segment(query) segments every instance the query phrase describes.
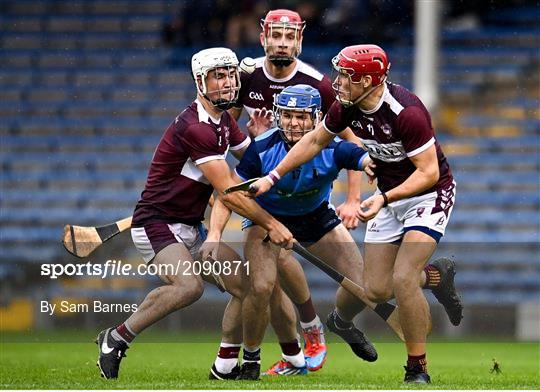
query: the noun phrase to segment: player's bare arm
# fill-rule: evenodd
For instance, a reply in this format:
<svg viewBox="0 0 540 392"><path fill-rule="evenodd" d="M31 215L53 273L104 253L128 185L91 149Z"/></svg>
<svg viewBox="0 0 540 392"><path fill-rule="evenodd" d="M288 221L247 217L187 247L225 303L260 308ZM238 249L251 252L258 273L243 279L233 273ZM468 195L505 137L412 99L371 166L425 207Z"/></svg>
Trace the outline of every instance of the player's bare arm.
<svg viewBox="0 0 540 392"><path fill-rule="evenodd" d="M306 162L310 160L315 156L327 145L332 141L335 135L327 131L322 122L320 122L313 131L307 134L293 146L284 159L273 171L280 177ZM254 198L268 191L274 184L267 176L259 180L252 185L252 188L257 189L257 192L253 194Z"/></svg>
<svg viewBox="0 0 540 392"><path fill-rule="evenodd" d="M357 137L349 127L348 127L339 134L340 138L347 141L354 143L363 148L364 148L364 146L359 137Z"/></svg>
<svg viewBox="0 0 540 392"><path fill-rule="evenodd" d="M363 221L367 221L375 217L379 210L389 203L413 196L434 186L437 182L439 178L439 169L435 146L433 145L426 150L410 158L416 169L403 183L387 192L372 196L361 203L361 208L358 212L359 219Z"/></svg>
<svg viewBox="0 0 540 392"><path fill-rule="evenodd" d="M200 253L204 261L209 255L210 256L215 259L214 254L216 254L222 234L230 218L232 211L223 202L218 196L214 202L210 218L210 222L208 230L207 238L201 248ZM239 183L243 181L235 172L231 173L234 183ZM242 156L245 149L242 149Z"/></svg>
<svg viewBox="0 0 540 392"><path fill-rule="evenodd" d="M212 160L197 166L215 189L219 192L219 196L227 207L241 215L255 222L268 231L271 241L276 244L287 248L291 248L293 243L293 237L289 230L265 211L253 200L243 195L242 192L235 192L225 195L224 190L235 184L230 172L229 168L225 160Z"/></svg>
<svg viewBox="0 0 540 392"><path fill-rule="evenodd" d="M210 221L207 237L200 249L201 260L206 260L209 258L216 260L222 233L231 215L231 210L224 205L220 198L216 198L211 212Z"/></svg>
<svg viewBox="0 0 540 392"><path fill-rule="evenodd" d="M359 220L356 214L360 206L361 196L361 189L362 173L352 170L347 170L347 191L346 200L336 208L336 212L339 217L347 229L353 229L358 228ZM362 144L359 138L354 134L350 128L346 128L340 135L341 138L356 144L362 147Z"/></svg>
<svg viewBox="0 0 540 392"><path fill-rule="evenodd" d="M242 160L241 159L249 146L249 144L246 145L240 149L235 150L231 149L230 150L231 154L238 160Z"/></svg>
<svg viewBox="0 0 540 392"><path fill-rule="evenodd" d="M339 217L347 229L353 229L358 228L359 220L356 214L360 204L361 181L362 179L362 174L353 170L347 170L347 193L346 200L336 208L336 212Z"/></svg>

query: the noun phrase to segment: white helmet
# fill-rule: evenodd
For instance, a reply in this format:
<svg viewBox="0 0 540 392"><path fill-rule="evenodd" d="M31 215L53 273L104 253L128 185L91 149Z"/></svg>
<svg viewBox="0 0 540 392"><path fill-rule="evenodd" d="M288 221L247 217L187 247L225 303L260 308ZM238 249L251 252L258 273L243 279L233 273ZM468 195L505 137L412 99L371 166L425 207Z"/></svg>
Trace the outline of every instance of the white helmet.
<svg viewBox="0 0 540 392"><path fill-rule="evenodd" d="M238 71L239 62L235 53L231 49L220 47L216 47L202 50L193 55L191 63L192 69L192 75L195 80L198 92L212 103L212 104L220 109L225 110L233 106L237 99L240 87L240 79ZM237 81L236 86L226 90L218 90L220 97L216 100L212 101L207 96L206 77L209 71L217 69L218 68L234 68ZM221 98L221 93L233 91L235 92L233 100L226 100ZM200 76L201 83L197 82Z"/></svg>

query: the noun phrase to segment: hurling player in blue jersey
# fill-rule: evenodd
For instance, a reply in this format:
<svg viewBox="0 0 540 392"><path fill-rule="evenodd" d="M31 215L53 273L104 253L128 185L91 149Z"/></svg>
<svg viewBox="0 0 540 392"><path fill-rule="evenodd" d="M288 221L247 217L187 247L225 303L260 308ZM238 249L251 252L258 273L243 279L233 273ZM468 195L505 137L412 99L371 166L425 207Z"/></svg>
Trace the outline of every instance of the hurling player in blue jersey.
<svg viewBox="0 0 540 392"><path fill-rule="evenodd" d="M228 111L238 120L244 108L251 117L256 111L265 108L272 111L275 97L286 87L301 84L309 85L317 89L321 97L321 111L325 114L336 98L329 78L299 58L302 50L304 30L307 24L297 12L286 9L275 9L269 11L261 21L260 43L264 49L264 56L253 59L246 58L240 63L241 75L241 87L236 105ZM292 300L297 311L304 340L304 353L307 359L308 371L315 371L323 367L326 359L326 347L324 335L324 327L313 304L309 287L301 266L290 250L282 249L279 262L279 270L280 280L287 295L282 297L285 302ZM360 204L360 191L361 173L352 171L347 174L348 182L346 200L335 209L346 228L355 229L360 222L355 213ZM271 324L278 335L282 324L280 318L271 317ZM350 131L348 135L342 134L342 138L351 141L357 137ZM230 310L226 316L233 317L236 313ZM259 136L250 132L250 137Z"/></svg>
<svg viewBox="0 0 540 392"><path fill-rule="evenodd" d="M299 242L303 243L315 254L353 281L362 285L363 262L359 249L329 202L333 182L341 169L362 170L370 161L367 153L355 144L343 141L334 141L311 161L285 176L265 195L257 199L258 204L284 224ZM293 145L316 126L321 118L321 98L317 89L307 85L287 86L275 99L275 115L278 127L269 130L254 140L236 169L236 181L240 182L251 178L264 176L282 160ZM246 219L243 225L245 232L245 258L250 261L251 309L259 315L259 325L251 325L252 335L259 337L250 342L244 341L245 348L259 352L268 321L268 313L271 295L279 286L277 264L280 248L272 243L263 242L267 231ZM340 287L336 297L336 309L329 315L329 327L348 342L356 355L370 362L377 360L377 352L364 334L350 323L346 325L336 325L336 312L340 319L349 321L364 308L365 304ZM291 321L288 336L278 336L284 356L264 374L277 375L307 374L306 363L297 339L295 323ZM213 208L209 235L220 236L230 213L219 199ZM252 366L256 373L260 365L255 362L246 364L245 354L243 366ZM339 259L334 258L336 254L340 255Z"/></svg>

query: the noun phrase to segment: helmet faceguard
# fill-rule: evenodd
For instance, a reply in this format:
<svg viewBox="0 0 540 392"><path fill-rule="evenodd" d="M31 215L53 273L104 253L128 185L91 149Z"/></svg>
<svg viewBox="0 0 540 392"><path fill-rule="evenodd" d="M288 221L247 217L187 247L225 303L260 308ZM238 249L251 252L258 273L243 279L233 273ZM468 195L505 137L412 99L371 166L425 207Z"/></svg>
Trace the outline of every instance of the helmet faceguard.
<svg viewBox="0 0 540 392"><path fill-rule="evenodd" d="M227 48L210 48L201 51L193 55L192 60L192 74L199 94L209 101L217 108L221 110L226 110L234 106L238 98L240 87L240 77L238 68L239 62L234 52ZM211 71L218 81L224 77L228 78L232 75L235 79L235 83L230 83L229 87L208 91L207 78ZM217 98L210 99L209 95L217 95Z"/></svg>
<svg viewBox="0 0 540 392"><path fill-rule="evenodd" d="M344 48L332 60L332 68L333 66L332 78L333 82L332 87L337 94L336 99L345 107L351 106L360 102L364 99L380 85L386 81L390 65L388 59L384 50L375 45L356 45ZM351 89L352 85L361 83L365 74L371 77L372 83L369 89L358 97L352 97L352 93ZM338 77L342 82L344 78L349 82L348 98L346 93L341 87L343 83L337 83Z"/></svg>
<svg viewBox="0 0 540 392"><path fill-rule="evenodd" d="M276 66L281 67L285 67L291 64L301 54L302 36L305 27L305 23L297 12L283 9L269 11L265 18L261 20L261 26L263 30L263 44L266 55L271 62ZM293 40L287 37L291 32L291 29L294 34ZM292 53L288 54L289 47L292 47Z"/></svg>
<svg viewBox="0 0 540 392"><path fill-rule="evenodd" d="M310 85L298 85L286 87L281 93L275 96L274 105L274 114L278 128L279 127L281 136L286 143L291 146L295 144L303 136L314 129L320 120L321 116L321 97L319 91ZM298 113L302 113L302 117L298 118ZM295 136L301 136L296 139Z"/></svg>

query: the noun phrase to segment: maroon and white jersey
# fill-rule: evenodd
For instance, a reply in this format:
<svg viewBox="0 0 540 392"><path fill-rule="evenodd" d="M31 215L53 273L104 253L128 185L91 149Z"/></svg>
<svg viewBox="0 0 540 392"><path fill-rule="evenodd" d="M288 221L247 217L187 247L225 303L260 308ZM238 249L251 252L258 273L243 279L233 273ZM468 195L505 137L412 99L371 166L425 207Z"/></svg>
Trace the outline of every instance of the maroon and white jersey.
<svg viewBox="0 0 540 392"><path fill-rule="evenodd" d="M299 84L306 84L318 89L321 95L322 101L322 112L326 113L334 101L336 96L329 78L316 70L309 65L297 59L296 66L291 74L285 78L277 79L271 76L266 69L264 62L266 57L255 58L255 70L250 74L243 72L241 74L241 87L238 100L235 106L239 108L245 108L247 112L251 115L254 109L263 108L273 110L274 96L280 93L286 87Z"/></svg>
<svg viewBox="0 0 540 392"><path fill-rule="evenodd" d="M154 152L145 188L135 209L132 226L140 227L153 222L182 223L193 225L203 221L206 206L214 189L197 166L208 161L226 158L228 150L240 150L251 142L239 129L235 120L225 110L219 119L213 118L196 99L169 125Z"/></svg>
<svg viewBox="0 0 540 392"><path fill-rule="evenodd" d="M435 136L429 113L418 97L403 87L390 83L386 83L382 97L374 109L369 111L363 111L355 105L346 108L336 101L325 116L323 124L330 133L339 133L347 127L351 128L356 135L360 138L377 166L376 171L379 190L385 192L403 183L416 169L410 158L422 152L435 144L439 166L440 177L436 185L422 194L445 188L453 182L453 177L448 163Z"/></svg>

